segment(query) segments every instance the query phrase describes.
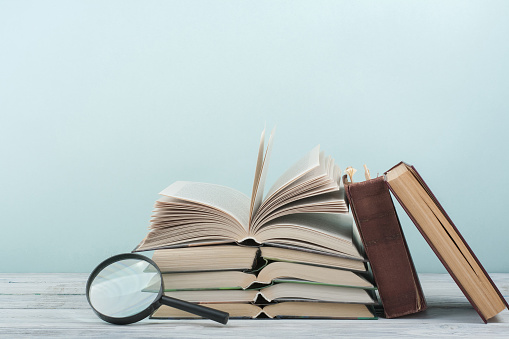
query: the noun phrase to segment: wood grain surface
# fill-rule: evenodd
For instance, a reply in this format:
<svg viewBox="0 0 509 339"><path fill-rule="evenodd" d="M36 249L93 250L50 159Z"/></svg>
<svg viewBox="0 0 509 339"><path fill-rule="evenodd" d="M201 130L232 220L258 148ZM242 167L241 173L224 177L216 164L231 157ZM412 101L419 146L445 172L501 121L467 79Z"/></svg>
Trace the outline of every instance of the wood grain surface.
<svg viewBox="0 0 509 339"><path fill-rule="evenodd" d="M225 326L206 320L153 320L147 319L135 324L124 326L111 325L100 320L89 307L85 295L85 286L88 274L72 273L16 274L2 273L0 277L0 337L49 337L54 338L93 337L178 338L296 338L321 337L325 338L342 337L370 338L401 337L472 337L509 338L509 311L505 310L485 325L448 274L419 274L429 308L426 312L396 319L360 320L272 320L268 319L248 320L233 319ZM489 274L507 300L509 293L509 274Z"/></svg>

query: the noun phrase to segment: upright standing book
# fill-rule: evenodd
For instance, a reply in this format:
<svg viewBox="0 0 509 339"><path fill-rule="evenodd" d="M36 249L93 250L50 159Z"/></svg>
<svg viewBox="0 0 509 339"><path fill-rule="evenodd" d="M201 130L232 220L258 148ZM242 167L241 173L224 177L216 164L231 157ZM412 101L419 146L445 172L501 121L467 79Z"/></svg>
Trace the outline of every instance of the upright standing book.
<svg viewBox="0 0 509 339"><path fill-rule="evenodd" d="M485 323L504 309L509 306L481 264L435 196L414 167L401 162L385 173L385 179L390 189L421 233L470 302L477 311Z"/></svg>
<svg viewBox="0 0 509 339"><path fill-rule="evenodd" d="M373 274L384 309L385 317L392 318L415 313L426 310L426 304L418 277L402 231L401 226L388 189L383 177L379 177L363 182L351 183L345 182L345 188L349 204L360 234L368 260L371 264Z"/></svg>

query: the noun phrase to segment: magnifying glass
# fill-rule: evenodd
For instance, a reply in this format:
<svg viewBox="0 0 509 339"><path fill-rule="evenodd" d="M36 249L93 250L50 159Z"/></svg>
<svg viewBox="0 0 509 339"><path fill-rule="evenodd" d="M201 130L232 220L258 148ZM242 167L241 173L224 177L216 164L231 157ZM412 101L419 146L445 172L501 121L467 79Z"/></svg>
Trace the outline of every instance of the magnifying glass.
<svg viewBox="0 0 509 339"><path fill-rule="evenodd" d="M228 313L163 295L164 285L161 272L155 263L150 259L138 254L127 253L114 256L104 261L96 267L89 277L86 287L86 294L88 302L97 315L102 319L113 324L129 324L142 320L151 314L162 305L173 307L223 324L227 323L229 317Z"/></svg>

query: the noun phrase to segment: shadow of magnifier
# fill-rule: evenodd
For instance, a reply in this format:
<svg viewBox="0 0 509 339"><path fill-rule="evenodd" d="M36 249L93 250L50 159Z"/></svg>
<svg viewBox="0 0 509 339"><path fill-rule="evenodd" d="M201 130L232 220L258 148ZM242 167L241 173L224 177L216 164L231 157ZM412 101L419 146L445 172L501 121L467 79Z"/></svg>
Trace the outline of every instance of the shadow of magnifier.
<svg viewBox="0 0 509 339"><path fill-rule="evenodd" d="M228 313L169 297L163 295L164 285L161 272L153 261L139 254L126 253L114 256L104 261L96 267L89 277L86 286L86 294L88 302L97 315L102 319L113 324L129 324L142 320L151 314L162 305L165 305L204 317L223 324L227 323L229 317Z"/></svg>

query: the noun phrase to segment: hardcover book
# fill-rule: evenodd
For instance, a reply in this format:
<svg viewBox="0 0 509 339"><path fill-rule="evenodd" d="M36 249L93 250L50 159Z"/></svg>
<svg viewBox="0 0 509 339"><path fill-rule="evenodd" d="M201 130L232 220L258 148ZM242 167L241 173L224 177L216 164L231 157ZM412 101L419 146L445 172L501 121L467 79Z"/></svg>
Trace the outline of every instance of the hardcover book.
<svg viewBox="0 0 509 339"><path fill-rule="evenodd" d="M374 279L377 285L386 318L398 317L419 312L426 309L426 303L418 277L392 200L387 186L382 176L362 182L348 183L344 175L346 193L351 210L354 217L365 248L366 255L370 263Z"/></svg>
<svg viewBox="0 0 509 339"><path fill-rule="evenodd" d="M331 319L376 319L369 307L362 304L358 304L310 302L281 302L273 304L262 306L246 303L201 303L202 305L229 313L231 318L256 318L260 317L277 318L308 318ZM189 319L198 318L198 316L163 305L152 315L152 319Z"/></svg>
<svg viewBox="0 0 509 339"><path fill-rule="evenodd" d="M300 263L362 272L366 272L366 264L364 259L350 258L337 255L333 255L314 252L277 247L272 247L264 246L260 247L246 246L240 246L232 244L224 245L200 246L179 248L163 249L154 251L152 258L163 273L210 271L224 271L228 270L251 271L255 270L259 264L263 265L267 261L278 261Z"/></svg>
<svg viewBox="0 0 509 339"><path fill-rule="evenodd" d="M165 291L192 290L233 289L243 289L254 288L261 285L271 285L276 283L289 282L300 284L327 285L333 286L369 289L374 289L374 285L363 276L362 272L355 272L346 270L289 262L275 261L267 262L260 270L250 272L234 271L211 271L195 272L163 273Z"/></svg>
<svg viewBox="0 0 509 339"><path fill-rule="evenodd" d="M484 268L428 186L413 166L401 162L385 173L385 179L390 189L394 195L445 267L485 323L504 309L509 307L507 302L486 272Z"/></svg>

